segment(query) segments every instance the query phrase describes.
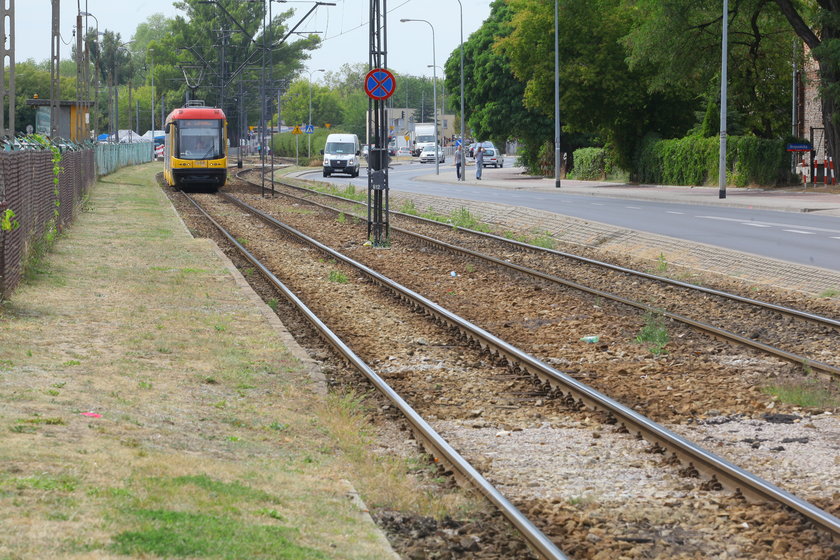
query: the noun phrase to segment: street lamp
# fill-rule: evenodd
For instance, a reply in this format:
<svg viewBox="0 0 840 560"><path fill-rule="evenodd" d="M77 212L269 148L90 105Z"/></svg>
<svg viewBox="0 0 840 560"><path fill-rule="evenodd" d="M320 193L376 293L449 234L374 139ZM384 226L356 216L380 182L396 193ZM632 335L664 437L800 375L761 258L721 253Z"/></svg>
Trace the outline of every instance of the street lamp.
<svg viewBox="0 0 840 560"><path fill-rule="evenodd" d="M460 18L460 91L461 113L461 121L460 125L461 133L461 144L460 148L462 153L462 163L465 146L465 126L464 122L465 118L464 97L464 59L463 36L463 8L461 0L457 0L459 4ZM461 173L459 180L465 181L465 174Z"/></svg>
<svg viewBox="0 0 840 560"><path fill-rule="evenodd" d="M434 27L429 21L421 19L410 19L404 18L399 21L404 22L422 22L428 24L432 31L433 63L433 91L434 105L433 110L434 118L435 140L435 154L436 174L439 174L439 155L438 132L437 104L436 85L436 73L435 36Z"/></svg>
<svg viewBox="0 0 840 560"><path fill-rule="evenodd" d="M84 69L85 95L85 101L89 103L90 94L89 90L90 84L90 80L88 76L89 68L89 51L87 37L88 27L86 19L85 24L85 30ZM93 110L93 118L89 123L89 127L92 126L94 131L98 134L98 90L96 87L94 92L95 100ZM99 42L99 35L98 18L92 13L85 11L79 11L79 16L93 17L96 24L96 41ZM97 63L95 66L96 79L98 84L98 61L99 57L97 57ZM90 106L88 106L89 120L90 118ZM86 6L87 9L87 1Z"/></svg>
<svg viewBox="0 0 840 560"><path fill-rule="evenodd" d="M441 118L445 113L446 109L445 98L445 70L439 66L435 66L436 69L440 69L442 73L442 99ZM434 65L427 65L427 68L430 68ZM445 125L443 128L445 133Z"/></svg>
<svg viewBox="0 0 840 560"><path fill-rule="evenodd" d="M309 107L308 128L311 128L312 112L312 74L316 72L325 72L325 69L316 69L318 70L308 71L309 77ZM308 156L311 160L311 138L312 134L307 132L308 144ZM278 119L279 122L279 116Z"/></svg>
<svg viewBox="0 0 840 560"><path fill-rule="evenodd" d="M555 188L561 188L561 153L560 138L559 85L559 13L558 0L555 0L554 34L555 50L555 69L554 73L555 85L555 155Z"/></svg>

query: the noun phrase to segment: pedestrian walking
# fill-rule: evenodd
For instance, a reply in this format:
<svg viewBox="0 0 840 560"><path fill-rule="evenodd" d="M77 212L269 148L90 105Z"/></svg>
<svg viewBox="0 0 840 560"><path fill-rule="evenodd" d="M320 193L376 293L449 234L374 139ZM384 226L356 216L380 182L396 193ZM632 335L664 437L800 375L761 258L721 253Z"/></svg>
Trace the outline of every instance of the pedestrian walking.
<svg viewBox="0 0 840 560"><path fill-rule="evenodd" d="M478 147L475 152L476 172L476 179L481 180L482 171L483 171L484 147Z"/></svg>
<svg viewBox="0 0 840 560"><path fill-rule="evenodd" d="M462 167L463 159L462 146L457 146L454 155L457 179L461 180Z"/></svg>

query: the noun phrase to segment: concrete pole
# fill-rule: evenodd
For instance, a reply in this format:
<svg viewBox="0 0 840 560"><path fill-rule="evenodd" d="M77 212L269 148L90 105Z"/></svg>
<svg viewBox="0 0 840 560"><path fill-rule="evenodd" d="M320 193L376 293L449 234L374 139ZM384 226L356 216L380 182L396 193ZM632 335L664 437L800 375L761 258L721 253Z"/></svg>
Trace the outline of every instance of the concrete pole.
<svg viewBox="0 0 840 560"><path fill-rule="evenodd" d="M726 160L727 138L727 85L728 39L728 0L723 0L722 43L721 83L720 114L720 143L719 166L719 198L722 199L726 198Z"/></svg>
<svg viewBox="0 0 840 560"><path fill-rule="evenodd" d="M559 101L560 100L559 87L559 9L558 0L555 0L554 34L555 60L555 70L554 74L555 86L555 188L561 188L561 162L562 158L560 141L561 137Z"/></svg>
<svg viewBox="0 0 840 560"><path fill-rule="evenodd" d="M463 35L463 8L461 0L458 0L460 12L460 92L461 114L461 121L460 126L461 138L462 170L463 170L465 166L464 154L465 146L465 121L464 90L464 58ZM462 173L459 180L465 181L465 173Z"/></svg>

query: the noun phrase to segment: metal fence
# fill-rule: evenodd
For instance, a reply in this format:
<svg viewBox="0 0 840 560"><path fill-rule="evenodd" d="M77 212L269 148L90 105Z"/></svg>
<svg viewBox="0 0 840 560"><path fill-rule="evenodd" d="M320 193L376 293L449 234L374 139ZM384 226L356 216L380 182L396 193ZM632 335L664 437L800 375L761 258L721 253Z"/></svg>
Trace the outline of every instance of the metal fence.
<svg viewBox="0 0 840 560"><path fill-rule="evenodd" d="M149 142L142 142L138 143L108 144L99 144L95 145L97 175L100 176L110 174L118 169L126 166L149 162L154 159L153 147L153 143Z"/></svg>
<svg viewBox="0 0 840 560"><path fill-rule="evenodd" d="M80 206L80 202L97 177L110 173L124 166L152 161L152 143L134 144L60 145L62 154L57 185L54 180L52 150L27 143L22 149L0 151L0 300L8 296L22 279L24 263L37 243L53 230L58 233L72 221Z"/></svg>

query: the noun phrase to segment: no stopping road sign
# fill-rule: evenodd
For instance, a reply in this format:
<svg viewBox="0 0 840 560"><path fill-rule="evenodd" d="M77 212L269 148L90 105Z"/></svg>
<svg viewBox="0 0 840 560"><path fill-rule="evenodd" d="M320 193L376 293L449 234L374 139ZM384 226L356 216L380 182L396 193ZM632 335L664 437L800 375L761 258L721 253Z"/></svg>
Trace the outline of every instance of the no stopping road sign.
<svg viewBox="0 0 840 560"><path fill-rule="evenodd" d="M371 98L377 100L382 100L386 99L392 95L396 88L396 82L395 78L391 72L385 69L378 68L370 71L366 76L364 82L364 88L367 95Z"/></svg>

